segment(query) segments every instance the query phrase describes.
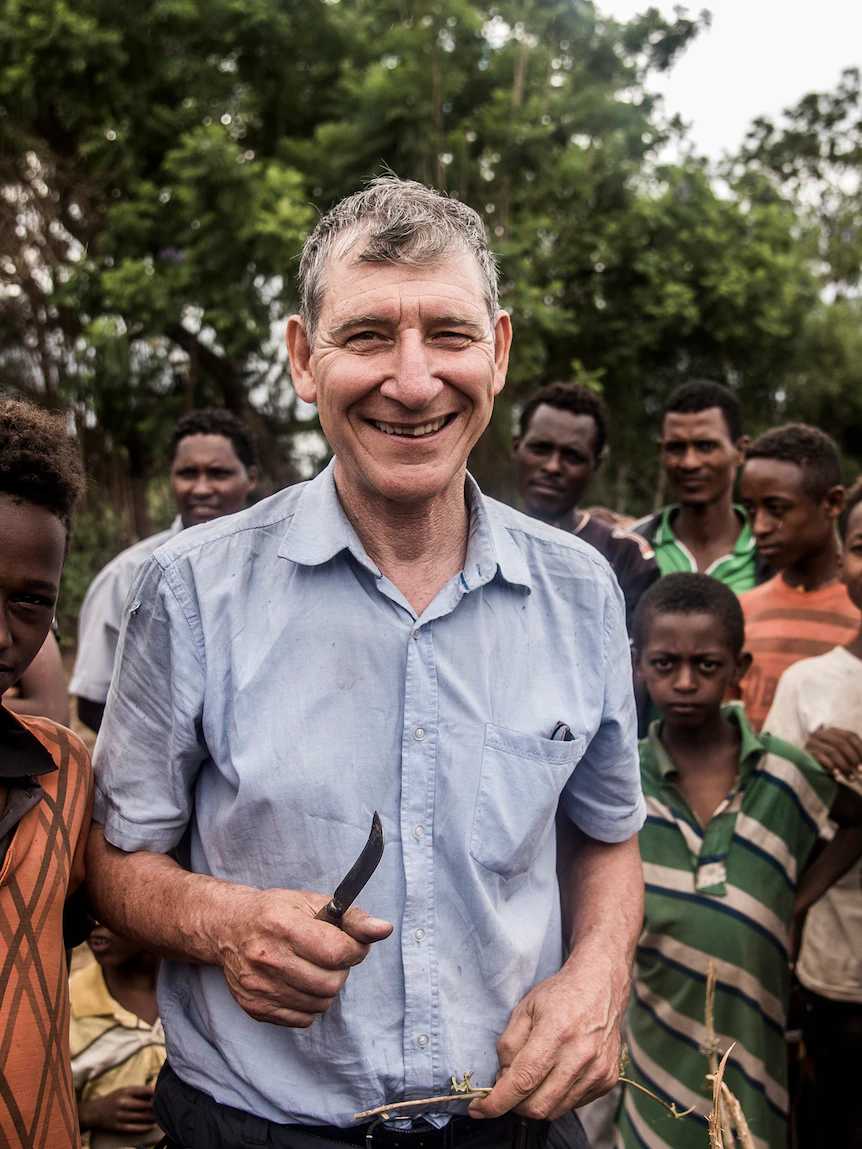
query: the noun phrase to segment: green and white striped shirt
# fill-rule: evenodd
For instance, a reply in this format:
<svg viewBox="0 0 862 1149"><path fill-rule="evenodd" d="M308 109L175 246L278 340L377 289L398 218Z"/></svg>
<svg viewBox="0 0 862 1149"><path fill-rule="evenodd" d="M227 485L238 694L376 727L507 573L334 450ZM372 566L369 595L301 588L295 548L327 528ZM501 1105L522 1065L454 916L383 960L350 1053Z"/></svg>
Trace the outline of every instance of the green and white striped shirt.
<svg viewBox="0 0 862 1149"><path fill-rule="evenodd" d="M616 1144L631 1149L704 1149L708 1144L707 1121L711 1101L705 1045L705 984L709 960L716 964L715 1027L721 1055L736 1041L724 1078L742 1105L758 1149L784 1149L788 1106L786 1071L785 1020L789 983L787 936L798 876L829 812L837 784L804 751L768 734L754 734L738 702L723 707L724 716L739 726L741 738L738 780L706 826L702 826L675 783L676 769L659 739L659 722L640 744L642 778L648 816L640 837L646 889L645 926L637 950L635 979L628 1023L629 1076L682 1110L694 1106L694 1112L680 1121L638 1090L626 1088L617 1123Z"/></svg>

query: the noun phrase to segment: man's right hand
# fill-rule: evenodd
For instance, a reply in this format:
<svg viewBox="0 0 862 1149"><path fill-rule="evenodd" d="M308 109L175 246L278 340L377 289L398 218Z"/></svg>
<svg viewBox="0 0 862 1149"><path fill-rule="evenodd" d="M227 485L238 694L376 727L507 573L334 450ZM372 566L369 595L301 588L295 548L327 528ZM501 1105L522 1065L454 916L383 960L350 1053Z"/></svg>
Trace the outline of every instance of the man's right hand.
<svg viewBox="0 0 862 1149"><path fill-rule="evenodd" d="M823 768L837 777L842 776L850 780L859 780L862 773L862 740L856 733L832 727L821 727L811 734L804 748Z"/></svg>
<svg viewBox="0 0 862 1149"><path fill-rule="evenodd" d="M153 1087L129 1085L118 1089L104 1096L79 1103L78 1109L79 1121L82 1130L97 1129L129 1134L146 1133L156 1125L152 1107Z"/></svg>
<svg viewBox="0 0 862 1149"><path fill-rule="evenodd" d="M291 1027L308 1028L318 1014L326 1012L346 981L350 969L365 959L371 944L389 937L394 926L353 906L343 915L342 930L315 918L315 914L331 900L327 896L299 891L273 889L246 892L231 919L222 926L218 946L221 964L230 992L244 1011L257 1020Z"/></svg>

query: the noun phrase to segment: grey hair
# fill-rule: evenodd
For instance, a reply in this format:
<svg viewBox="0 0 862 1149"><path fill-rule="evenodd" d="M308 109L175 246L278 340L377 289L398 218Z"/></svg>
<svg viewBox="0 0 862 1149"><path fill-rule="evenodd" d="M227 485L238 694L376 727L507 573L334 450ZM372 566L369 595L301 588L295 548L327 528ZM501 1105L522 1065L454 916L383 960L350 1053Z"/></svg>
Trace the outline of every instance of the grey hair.
<svg viewBox="0 0 862 1149"><path fill-rule="evenodd" d="M454 251L468 251L475 256L482 276L485 300L492 323L498 309L498 267L488 244L482 220L475 210L418 182L387 175L374 179L362 190L343 199L321 217L304 245L299 267L300 313L310 340L314 339L325 287L325 271L339 240L346 239L343 249L364 240L365 245L356 257L356 262L406 264L412 266L429 266Z"/></svg>

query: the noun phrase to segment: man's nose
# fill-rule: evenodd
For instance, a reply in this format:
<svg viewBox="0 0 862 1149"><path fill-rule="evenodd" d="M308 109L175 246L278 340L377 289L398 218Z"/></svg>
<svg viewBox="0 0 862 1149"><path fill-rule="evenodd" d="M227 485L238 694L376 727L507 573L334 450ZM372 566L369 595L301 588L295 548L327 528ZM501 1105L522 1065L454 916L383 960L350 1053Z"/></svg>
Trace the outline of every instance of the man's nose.
<svg viewBox="0 0 862 1149"><path fill-rule="evenodd" d="M761 509L758 509L749 515L751 532L756 541L767 537L771 532L774 526L772 518Z"/></svg>
<svg viewBox="0 0 862 1149"><path fill-rule="evenodd" d="M679 465L686 470L694 470L700 467L701 461L700 456L694 445L687 445Z"/></svg>
<svg viewBox="0 0 862 1149"><path fill-rule="evenodd" d="M381 394L396 401L408 409L421 410L428 406L443 388L443 381L433 373L432 353L425 345L419 333L409 332L399 339L395 350L393 371L380 387Z"/></svg>
<svg viewBox="0 0 862 1149"><path fill-rule="evenodd" d="M212 488L212 484L207 471L199 471L196 475L192 487L192 494L208 494Z"/></svg>
<svg viewBox="0 0 862 1149"><path fill-rule="evenodd" d="M691 693L697 689L697 681L692 667L683 663L679 668L675 677L674 684L674 688L677 692L684 693Z"/></svg>

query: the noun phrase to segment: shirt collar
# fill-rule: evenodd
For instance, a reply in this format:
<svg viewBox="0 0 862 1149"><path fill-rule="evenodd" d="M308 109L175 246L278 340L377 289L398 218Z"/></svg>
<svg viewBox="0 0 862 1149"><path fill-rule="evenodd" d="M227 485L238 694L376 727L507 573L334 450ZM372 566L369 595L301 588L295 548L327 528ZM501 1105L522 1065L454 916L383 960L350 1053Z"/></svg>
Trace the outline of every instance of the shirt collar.
<svg viewBox="0 0 862 1149"><path fill-rule="evenodd" d="M722 706L722 715L738 727L740 734L739 769L740 780L754 771L765 752L765 747L750 725L744 711L743 704L739 702L730 702ZM677 768L660 739L661 719L651 722L647 738L649 757L654 770L662 781L672 781L678 773Z"/></svg>
<svg viewBox="0 0 862 1149"><path fill-rule="evenodd" d="M0 779L7 779L40 776L56 770L57 766L51 754L42 743L17 716L4 707L0 705Z"/></svg>
<svg viewBox="0 0 862 1149"><path fill-rule="evenodd" d="M341 505L335 484L333 459L320 475L306 485L278 552L281 557L304 566L322 565L346 550L377 578L381 572L369 556ZM478 485L471 475L466 475L465 495L470 514L467 553L461 578L466 590L472 590L491 581L498 571L505 581L531 590L530 574L524 557L507 530L493 521Z"/></svg>

